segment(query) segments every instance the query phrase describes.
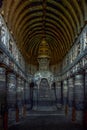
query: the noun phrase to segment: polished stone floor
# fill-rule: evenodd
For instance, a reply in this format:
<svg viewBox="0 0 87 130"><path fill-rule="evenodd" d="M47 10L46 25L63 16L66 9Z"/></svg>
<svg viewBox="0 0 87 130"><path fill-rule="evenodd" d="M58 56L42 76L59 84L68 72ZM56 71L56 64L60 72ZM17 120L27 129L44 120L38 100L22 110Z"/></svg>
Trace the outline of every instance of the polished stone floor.
<svg viewBox="0 0 87 130"><path fill-rule="evenodd" d="M65 116L63 111L61 112L62 111L50 112L40 112L30 111L30 113L27 117L27 118L21 120L20 122L16 123L8 128L10 129L8 130L85 130L81 124L78 124L74 122L70 121L70 119L67 119L69 118Z"/></svg>

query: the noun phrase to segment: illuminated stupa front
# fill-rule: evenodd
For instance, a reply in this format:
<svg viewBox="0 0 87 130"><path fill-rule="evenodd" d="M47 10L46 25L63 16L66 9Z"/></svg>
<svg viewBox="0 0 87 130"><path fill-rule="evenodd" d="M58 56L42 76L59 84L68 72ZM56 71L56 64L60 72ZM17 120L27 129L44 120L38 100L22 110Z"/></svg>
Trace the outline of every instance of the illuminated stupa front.
<svg viewBox="0 0 87 130"><path fill-rule="evenodd" d="M50 50L48 45L45 39L43 39L39 47L38 55L39 69L40 70L44 70L45 71L49 70L49 66L50 56Z"/></svg>
<svg viewBox="0 0 87 130"><path fill-rule="evenodd" d="M53 84L53 80L54 80L52 72L50 72L49 67L50 57L51 59L50 53L50 49L48 44L45 39L43 39L39 47L38 51L38 55L37 59L39 64L39 70L35 73L34 77L35 85L33 93L34 97L33 96L34 102L34 104L33 109L41 111L49 111L47 110L51 111L56 110L55 99L55 95L54 90L52 84Z"/></svg>
<svg viewBox="0 0 87 130"><path fill-rule="evenodd" d="M50 87L53 81L53 76L52 72L49 71L49 67L50 57L51 59L50 54L50 49L48 44L45 39L43 39L39 47L38 54L38 58L37 58L39 65L39 70L36 72L34 77L37 84L39 85L40 82L42 78L46 78L49 84Z"/></svg>

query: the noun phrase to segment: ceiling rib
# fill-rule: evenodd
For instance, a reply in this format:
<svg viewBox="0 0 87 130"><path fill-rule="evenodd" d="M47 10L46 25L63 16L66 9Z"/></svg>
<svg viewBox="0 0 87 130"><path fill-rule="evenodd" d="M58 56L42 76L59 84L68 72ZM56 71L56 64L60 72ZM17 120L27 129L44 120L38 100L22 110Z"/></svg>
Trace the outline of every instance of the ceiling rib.
<svg viewBox="0 0 87 130"><path fill-rule="evenodd" d="M62 60L63 58L69 50L72 45L74 40L78 34L79 32L80 34L81 29L84 25L85 24L85 20L87 20L87 4L85 0L80 1L72 0L74 1L66 0L58 1L56 0L25 0L3 0L3 5L4 3L2 10L4 10L4 18L10 30L12 31L17 42L17 44L23 55L25 59L35 65L37 65L37 61L35 61L35 58L37 58L38 50L40 43L43 37L45 37L49 45L51 52L51 61L50 63L51 65L56 64Z"/></svg>

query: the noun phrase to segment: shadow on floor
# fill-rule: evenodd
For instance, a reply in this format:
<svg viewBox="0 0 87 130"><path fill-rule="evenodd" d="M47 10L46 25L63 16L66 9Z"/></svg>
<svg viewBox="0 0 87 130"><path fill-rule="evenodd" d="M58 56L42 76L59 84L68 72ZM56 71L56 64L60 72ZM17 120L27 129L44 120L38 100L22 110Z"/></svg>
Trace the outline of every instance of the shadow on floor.
<svg viewBox="0 0 87 130"><path fill-rule="evenodd" d="M83 128L82 125L78 124L76 124L72 122L65 118L65 116L61 115L56 115L58 116L53 115L49 116L51 115L47 116L40 116L26 117L28 118L21 121L22 122L17 123L10 127L9 126L9 130L87 130Z"/></svg>

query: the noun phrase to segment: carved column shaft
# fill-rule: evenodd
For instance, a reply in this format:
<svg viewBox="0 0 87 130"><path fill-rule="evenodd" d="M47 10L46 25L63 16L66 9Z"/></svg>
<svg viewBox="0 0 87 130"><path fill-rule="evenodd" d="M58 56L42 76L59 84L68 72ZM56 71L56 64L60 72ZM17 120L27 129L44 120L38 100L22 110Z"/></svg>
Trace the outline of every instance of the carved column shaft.
<svg viewBox="0 0 87 130"><path fill-rule="evenodd" d="M14 118L15 120L15 111L16 97L16 75L12 72L7 72L7 96L8 110L8 118L9 122L13 120Z"/></svg>
<svg viewBox="0 0 87 130"><path fill-rule="evenodd" d="M82 124L83 120L83 116L84 104L84 75L81 73L79 73L75 75L75 84L74 82L75 88L75 102L76 116L76 120L77 122L81 122Z"/></svg>
<svg viewBox="0 0 87 130"><path fill-rule="evenodd" d="M85 97L84 104L85 102L84 107L85 107L84 110L84 125L87 129L87 68L85 71Z"/></svg>
<svg viewBox="0 0 87 130"><path fill-rule="evenodd" d="M7 106L7 98L6 85L6 69L4 67L0 66L0 127L1 129L5 128L5 125L7 129L8 125L8 117L7 108L6 110ZM4 117L7 117L5 122Z"/></svg>
<svg viewBox="0 0 87 130"><path fill-rule="evenodd" d="M62 103L62 99L61 90L61 81L57 81L56 84L56 96L57 100L56 98L57 102L57 106L60 107L61 107Z"/></svg>
<svg viewBox="0 0 87 130"><path fill-rule="evenodd" d="M68 79L68 101L69 111L69 115L71 119L72 116L72 110L74 97L74 77L72 77Z"/></svg>
<svg viewBox="0 0 87 130"><path fill-rule="evenodd" d="M67 80L64 80L63 83L63 104L66 105L67 104L67 100L68 88Z"/></svg>

